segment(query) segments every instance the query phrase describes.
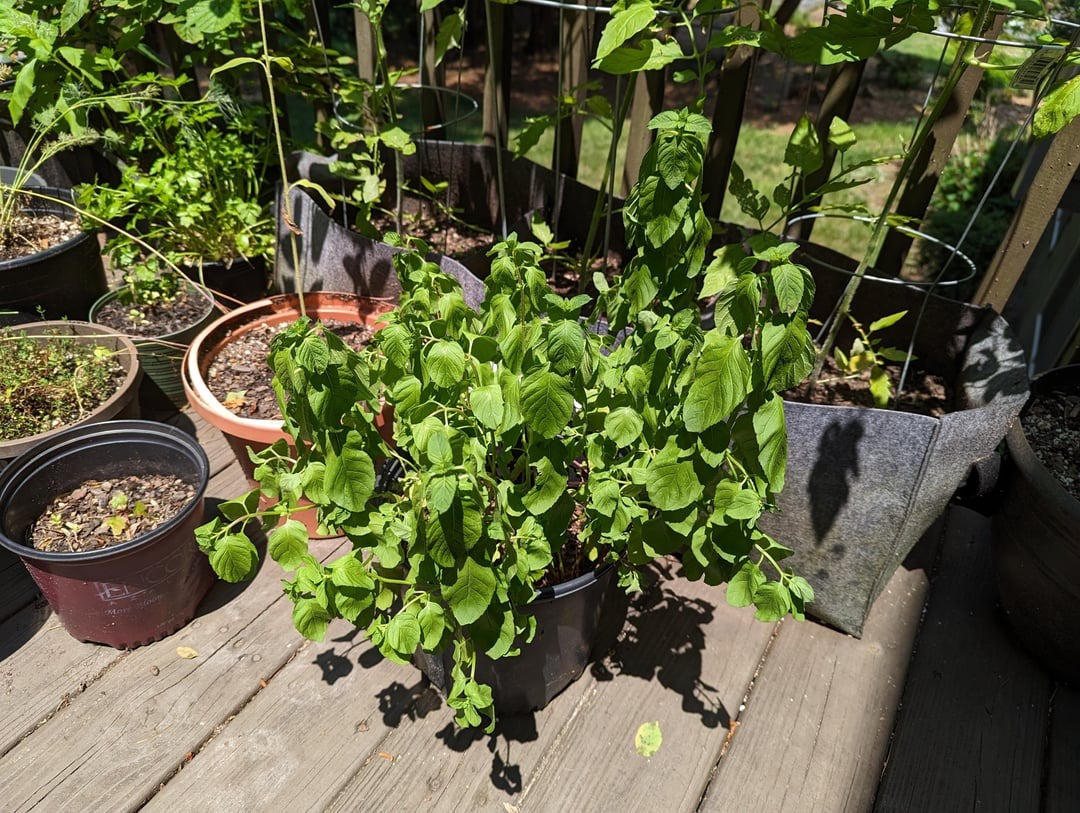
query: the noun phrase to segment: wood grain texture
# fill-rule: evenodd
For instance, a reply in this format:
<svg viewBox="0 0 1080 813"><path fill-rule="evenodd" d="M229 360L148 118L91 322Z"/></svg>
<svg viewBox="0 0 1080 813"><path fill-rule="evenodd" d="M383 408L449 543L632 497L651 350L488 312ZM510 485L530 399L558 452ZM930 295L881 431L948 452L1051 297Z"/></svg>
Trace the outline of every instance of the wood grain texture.
<svg viewBox="0 0 1080 813"><path fill-rule="evenodd" d="M920 570L899 569L871 610L861 640L816 624L785 620L760 672L727 754L720 761L718 770L700 810L732 813L777 810L864 813L872 804L928 585L927 576Z"/></svg>
<svg viewBox="0 0 1080 813"><path fill-rule="evenodd" d="M390 722L408 715L417 698L425 693L415 668L386 661L347 622L335 621L322 644L308 643L251 702L152 800L147 810L178 811L231 811L324 809L344 783L366 762L392 763L397 755L386 754L381 743ZM427 708L437 708L441 703L433 696L427 699Z"/></svg>
<svg viewBox="0 0 1080 813"><path fill-rule="evenodd" d="M875 810L879 813L907 813L911 811L1039 811L1050 682L1033 661L1013 644L994 605L988 520L970 511L953 507L948 514L943 551L905 691L888 764L879 789Z"/></svg>
<svg viewBox="0 0 1080 813"><path fill-rule="evenodd" d="M249 585L216 585L202 605L197 619L173 636L122 655L87 690L74 697L47 722L0 759L6 810L32 809L46 800L50 809L136 810L221 724L243 707L301 646L303 641L293 628L280 585L280 570L266 566ZM314 544L313 548L326 556L341 544L341 539ZM61 650L79 652L86 646L68 638ZM199 655L189 660L180 656L177 647L193 648Z"/></svg>
<svg viewBox="0 0 1080 813"><path fill-rule="evenodd" d="M1059 684L1054 690L1052 697L1052 715L1047 755L1046 787L1043 802L1043 813L1074 813L1080 805L1080 728L1080 690Z"/></svg>

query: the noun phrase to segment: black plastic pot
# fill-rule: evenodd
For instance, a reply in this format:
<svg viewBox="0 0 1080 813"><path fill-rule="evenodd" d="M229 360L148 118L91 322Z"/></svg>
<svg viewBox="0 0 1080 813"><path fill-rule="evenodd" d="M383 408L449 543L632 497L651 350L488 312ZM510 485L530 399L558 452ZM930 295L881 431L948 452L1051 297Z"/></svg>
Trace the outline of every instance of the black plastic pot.
<svg viewBox="0 0 1080 813"><path fill-rule="evenodd" d="M210 467L204 451L194 438L172 426L144 421L117 421L69 429L48 439L13 461L0 475L0 545L19 556L65 628L75 638L122 648L136 647L170 635L193 618L198 605L215 580L207 559L196 547L194 529L202 521L204 496ZM69 553L38 551L27 543L28 529L56 495L75 488L88 479L108 479L136 474L173 474L196 487L196 495L178 516L130 542L99 550Z"/></svg>
<svg viewBox="0 0 1080 813"><path fill-rule="evenodd" d="M227 263L219 261L204 262L201 267L184 267L185 274L191 279L202 284L223 300L227 306L232 307L237 304L247 304L265 297L270 286L269 270L264 256L248 259L238 259Z"/></svg>
<svg viewBox="0 0 1080 813"><path fill-rule="evenodd" d="M181 370L187 347L198 334L218 317L213 297L194 285L186 283L192 295L205 298L205 307L198 321L180 330L154 338L130 337L137 349L140 365L144 374L139 392L140 403L144 408L153 412L164 412L173 411L184 406L187 400L182 381ZM118 290L107 292L90 307L89 320L95 323L102 308L120 295Z"/></svg>
<svg viewBox="0 0 1080 813"><path fill-rule="evenodd" d="M993 520L995 573L999 594L1009 622L1021 643L1054 675L1080 686L1080 501L1073 497L1036 456L1024 433L1022 423L1017 421L1007 435L1008 456L1002 469L1002 497ZM1047 371L1032 381L1033 394L1056 391L1080 397L1080 364Z"/></svg>
<svg viewBox="0 0 1080 813"><path fill-rule="evenodd" d="M0 261L0 309L37 313L40 306L46 319L83 319L94 302L108 290L96 233L83 232L61 244L26 257ZM33 213L53 214L69 220L74 218L73 210L58 201L49 201L35 196L26 207L26 211ZM34 189L36 193L70 201L73 193L66 189L42 187Z"/></svg>
<svg viewBox="0 0 1080 813"><path fill-rule="evenodd" d="M537 625L535 639L522 647L519 655L495 660L479 655L477 666L477 680L492 687L496 714L502 715L527 713L544 707L557 695L581 676L590 661L610 649L625 619L627 605L624 593L615 585L615 568L608 566L565 583L542 589L526 609L536 617ZM435 655L418 651L414 661L432 684L445 696L451 687L452 652L448 651Z"/></svg>

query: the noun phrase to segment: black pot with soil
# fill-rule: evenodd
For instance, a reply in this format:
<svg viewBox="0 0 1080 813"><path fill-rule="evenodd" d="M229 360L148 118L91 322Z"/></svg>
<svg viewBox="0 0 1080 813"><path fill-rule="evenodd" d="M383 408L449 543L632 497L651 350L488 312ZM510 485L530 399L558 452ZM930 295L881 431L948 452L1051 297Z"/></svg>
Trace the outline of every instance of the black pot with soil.
<svg viewBox="0 0 1080 813"><path fill-rule="evenodd" d="M129 649L170 635L189 621L215 579L206 558L195 545L194 530L202 521L204 496L210 468L204 451L193 437L172 426L144 421L116 421L64 430L23 454L0 473L0 544L20 558L65 628L76 639ZM133 477L150 484L161 481L156 494L140 494L124 479ZM74 540L67 550L60 550L65 539ZM45 538L42 551L32 540ZM95 511L104 508L103 522ZM101 540L116 543L99 547Z"/></svg>
<svg viewBox="0 0 1080 813"><path fill-rule="evenodd" d="M1023 350L1006 322L993 311L926 294L913 286L866 280L855 298L853 313L864 324L905 309L909 315L882 333L883 345L906 349L914 329L917 365L942 378L953 393L951 409L940 418L898 410L784 401L789 446L785 488L778 498L779 511L762 517L762 528L796 552L785 564L808 578L817 596L807 613L857 637L873 603L904 558L944 509L975 463L992 455L1027 399L1029 389ZM813 315L822 320L832 311L848 277L814 265L812 256L803 255L818 282ZM846 350L853 335L842 336L837 345ZM916 328L916 321L925 299L926 310Z"/></svg>
<svg viewBox="0 0 1080 813"><path fill-rule="evenodd" d="M207 288L220 300L230 307L253 302L266 296L271 283L270 274L266 258L261 256L247 259L235 259L227 262L221 261L206 261L199 266L183 267L185 275Z"/></svg>
<svg viewBox="0 0 1080 813"><path fill-rule="evenodd" d="M610 650L625 620L627 609L626 595L616 584L614 567L608 566L563 583L542 588L526 609L538 621L533 641L522 645L520 655L494 660L478 654L476 680L492 687L495 708L500 715L523 714L543 708L557 695L580 677L590 662ZM453 685L449 675L453 662L451 650L434 656L418 649L414 661L431 683L445 696Z"/></svg>
<svg viewBox="0 0 1080 813"><path fill-rule="evenodd" d="M55 245L32 254L0 260L0 309L36 314L40 311L46 319L83 319L93 303L108 290L96 233L80 231ZM72 202L73 197L70 189L38 187L23 209L24 213L36 218L52 218L64 223L73 223L76 217L72 208L60 201Z"/></svg>
<svg viewBox="0 0 1080 813"><path fill-rule="evenodd" d="M995 573L1001 602L1017 638L1051 674L1080 686L1080 364L1047 371L1032 380L1032 400L1006 436L1008 452L1001 476L1001 497L993 520Z"/></svg>
<svg viewBox="0 0 1080 813"><path fill-rule="evenodd" d="M157 303L151 306L129 306L121 302L121 290L110 291L96 301L89 310L90 322L106 325L131 337L137 349L144 375L139 394L141 405L151 412L168 412L183 407L187 401L181 377L181 369L185 353L192 340L218 316L213 297L196 285L185 283L178 301Z"/></svg>

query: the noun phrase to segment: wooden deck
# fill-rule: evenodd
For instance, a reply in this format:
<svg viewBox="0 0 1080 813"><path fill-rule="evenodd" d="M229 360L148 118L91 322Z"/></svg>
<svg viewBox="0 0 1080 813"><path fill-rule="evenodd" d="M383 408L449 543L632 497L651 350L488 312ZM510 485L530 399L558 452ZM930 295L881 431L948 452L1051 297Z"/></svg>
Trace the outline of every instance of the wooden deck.
<svg viewBox="0 0 1080 813"><path fill-rule="evenodd" d="M540 713L502 720L494 736L456 730L449 711L413 668L384 661L349 625L334 625L324 644L307 643L293 630L275 567L268 567L248 586L215 585L192 624L166 640L128 652L76 642L59 626L16 559L0 558L0 810L335 811L786 811L1063 811L1080 809L1080 693L1053 684L1008 638L993 604L985 520L954 508L892 581L874 609L862 641L813 623L760 624L746 611L728 607L721 590L675 579L673 562L651 590L636 598L616 650ZM178 416L207 446L214 473L208 496L227 500L245 488L238 467L217 431ZM634 752L634 732L645 721L658 721L664 734L661 750L648 760ZM318 549L329 557L342 541L327 540ZM199 653L193 660L178 657L181 645Z"/></svg>

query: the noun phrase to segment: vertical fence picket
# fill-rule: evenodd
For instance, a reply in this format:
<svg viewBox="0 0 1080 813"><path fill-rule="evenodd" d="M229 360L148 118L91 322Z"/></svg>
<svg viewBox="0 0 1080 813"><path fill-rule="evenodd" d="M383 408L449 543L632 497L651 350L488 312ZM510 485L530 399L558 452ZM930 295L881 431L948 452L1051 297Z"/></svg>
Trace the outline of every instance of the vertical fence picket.
<svg viewBox="0 0 1080 813"><path fill-rule="evenodd" d="M510 81L512 42L512 7L492 0L484 0L487 7L486 24L491 27L487 34L488 54L483 93L482 115L483 141L484 145L504 147L507 143L510 94Z"/></svg>
<svg viewBox="0 0 1080 813"><path fill-rule="evenodd" d="M560 86L558 90L560 109L564 98L573 96L579 106L585 100L586 92L583 86L588 78L588 71L594 43L594 13L567 9L560 9L560 25L559 68ZM580 116L570 115L560 120L555 136L553 167L568 176L577 177L582 141L583 120ZM589 0L591 5L596 0Z"/></svg>
<svg viewBox="0 0 1080 813"><path fill-rule="evenodd" d="M632 88L633 96L622 177L622 194L627 195L638 177L641 160L654 140L655 132L647 127L652 117L661 112L663 108L667 71L663 69L639 73Z"/></svg>

